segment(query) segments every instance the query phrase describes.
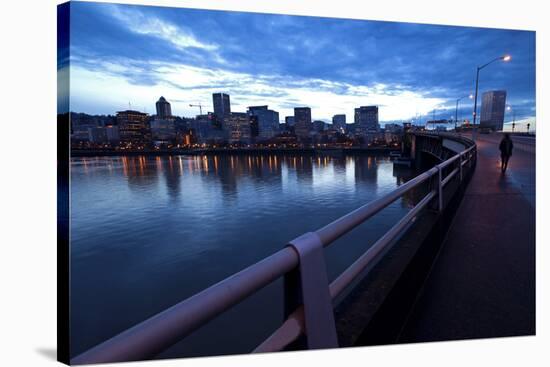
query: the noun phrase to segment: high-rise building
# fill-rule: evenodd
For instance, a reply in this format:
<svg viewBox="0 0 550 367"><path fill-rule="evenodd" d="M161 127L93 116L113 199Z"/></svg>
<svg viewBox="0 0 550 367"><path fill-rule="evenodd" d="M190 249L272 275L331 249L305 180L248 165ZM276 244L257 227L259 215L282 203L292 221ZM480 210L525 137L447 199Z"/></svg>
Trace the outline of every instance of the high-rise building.
<svg viewBox="0 0 550 367"><path fill-rule="evenodd" d="M483 93L482 98L480 125L481 128L489 128L492 130L502 130L503 128L506 100L506 90L497 90L495 91L490 91Z"/></svg>
<svg viewBox="0 0 550 367"><path fill-rule="evenodd" d="M294 110L294 121L295 133L298 139L304 139L309 137L312 128L311 115L311 108L307 107L295 107Z"/></svg>
<svg viewBox="0 0 550 367"><path fill-rule="evenodd" d="M190 119L187 122L188 128L193 132L191 133L196 143L204 143L208 141L212 127L212 117L208 115L197 115L196 118Z"/></svg>
<svg viewBox="0 0 550 367"><path fill-rule="evenodd" d="M252 106L248 107L248 114L251 116L256 116L258 124L258 137L261 139L269 139L275 137L279 132L279 114L277 111L269 110L267 104L263 106Z"/></svg>
<svg viewBox="0 0 550 367"><path fill-rule="evenodd" d="M170 103L166 101L166 100L162 95L156 103L156 106L157 118L162 119L164 119L172 117L171 107Z"/></svg>
<svg viewBox="0 0 550 367"><path fill-rule="evenodd" d="M150 123L152 138L157 141L164 141L168 142L173 141L176 137L176 131L175 127L174 120L170 118L161 119L159 118L154 118Z"/></svg>
<svg viewBox="0 0 550 367"><path fill-rule="evenodd" d="M226 120L229 134L228 139L229 143L242 143L246 144L250 143L251 137L251 127L250 118L247 113L243 113L233 112Z"/></svg>
<svg viewBox="0 0 550 367"><path fill-rule="evenodd" d="M337 130L337 131L341 133L345 133L346 131L346 115L344 114L337 114L332 117L332 120L333 128Z"/></svg>
<svg viewBox="0 0 550 367"><path fill-rule="evenodd" d="M356 124L356 134L361 135L365 135L370 132L379 132L378 106L362 106L355 109L354 121Z"/></svg>
<svg viewBox="0 0 550 367"><path fill-rule="evenodd" d="M257 138L259 134L258 119L258 117L253 115L249 115L250 124L251 134L251 140L255 140L255 138Z"/></svg>
<svg viewBox="0 0 550 367"><path fill-rule="evenodd" d="M291 126L294 126L295 122L294 116L286 116L285 118L285 122L287 126L287 128Z"/></svg>
<svg viewBox="0 0 550 367"><path fill-rule="evenodd" d="M117 123L119 127L120 138L122 142L129 143L144 143L148 141L149 131L147 120L148 120L148 114L137 111L129 110L117 112L116 117Z"/></svg>
<svg viewBox="0 0 550 367"><path fill-rule="evenodd" d="M222 121L226 118L230 116L231 111L230 104L230 95L223 93L213 93L213 99L214 113L219 120Z"/></svg>

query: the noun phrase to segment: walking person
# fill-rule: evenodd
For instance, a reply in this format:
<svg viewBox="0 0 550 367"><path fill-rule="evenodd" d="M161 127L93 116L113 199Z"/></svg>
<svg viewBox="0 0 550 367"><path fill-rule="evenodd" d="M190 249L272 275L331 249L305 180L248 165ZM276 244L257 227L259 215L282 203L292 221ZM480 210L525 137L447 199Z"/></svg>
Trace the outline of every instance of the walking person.
<svg viewBox="0 0 550 367"><path fill-rule="evenodd" d="M513 145L512 139L511 139L509 134L507 133L506 133L500 143L499 148L499 149L501 153L501 170L504 174L508 166L508 162L511 155L512 155Z"/></svg>

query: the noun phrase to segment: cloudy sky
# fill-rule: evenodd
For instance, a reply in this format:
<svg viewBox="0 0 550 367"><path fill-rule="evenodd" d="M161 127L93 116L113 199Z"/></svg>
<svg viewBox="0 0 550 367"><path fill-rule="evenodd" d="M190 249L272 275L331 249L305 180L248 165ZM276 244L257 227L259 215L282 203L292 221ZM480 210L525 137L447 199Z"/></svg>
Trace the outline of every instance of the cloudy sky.
<svg viewBox="0 0 550 367"><path fill-rule="evenodd" d="M111 114L129 107L154 114L154 103L162 95L171 102L173 114L190 117L198 114L198 109L188 105L201 102L208 111L212 110L212 92L225 92L231 95L232 111L245 111L247 106L265 104L280 112L281 119L292 114L294 106L308 106L312 108L312 118L329 121L334 114L345 113L349 122L353 122L353 108L363 105L379 105L380 121L409 120L421 115L423 120L436 109L436 118L449 118L454 115L456 99L474 92L476 66L504 54L512 55L511 62L496 62L481 71L480 92L492 89L505 89L508 93L507 103L515 110L517 120L535 118L535 32L309 17L93 3L71 2L70 53L60 50L58 63L62 74L70 64L71 111L98 114ZM459 113L464 117L472 116L472 100L464 99Z"/></svg>

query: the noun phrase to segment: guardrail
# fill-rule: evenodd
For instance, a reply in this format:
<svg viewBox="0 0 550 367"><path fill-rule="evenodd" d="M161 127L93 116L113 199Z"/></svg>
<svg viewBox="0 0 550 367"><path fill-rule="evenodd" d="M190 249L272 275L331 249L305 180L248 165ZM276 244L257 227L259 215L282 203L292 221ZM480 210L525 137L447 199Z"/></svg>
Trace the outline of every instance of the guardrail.
<svg viewBox="0 0 550 367"><path fill-rule="evenodd" d="M72 359L71 364L101 363L150 359L182 339L207 322L279 278L285 276L285 309L286 319L279 328L252 352L269 352L282 350L305 333L309 349L337 347L337 342L332 303L368 267L374 264L391 246L396 238L406 230L413 219L437 197L437 210L443 210L443 189L454 177L463 180L465 169L471 170L476 160L476 146L472 141L461 137L449 136L470 146L458 154L410 180L386 195L357 209L314 232L307 233L295 239L282 249L258 262L100 344ZM404 194L429 180L434 180L435 186L418 203L371 247L328 285L323 249L394 202Z"/></svg>

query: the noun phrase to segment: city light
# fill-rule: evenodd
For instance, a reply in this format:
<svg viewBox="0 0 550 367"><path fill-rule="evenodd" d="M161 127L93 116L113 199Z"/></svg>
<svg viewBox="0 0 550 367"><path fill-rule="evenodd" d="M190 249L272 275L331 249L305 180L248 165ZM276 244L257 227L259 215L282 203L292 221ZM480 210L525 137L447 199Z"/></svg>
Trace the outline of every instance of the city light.
<svg viewBox="0 0 550 367"><path fill-rule="evenodd" d="M248 107L246 112L231 111L230 95L225 93L212 93L214 112L201 111L203 104L197 105L201 114L194 117L184 117L172 115L171 104L162 96L156 103L156 114L150 114L134 110L117 111L115 115L94 115L72 113L73 132L71 139L73 152L88 150L88 155L92 152L131 151L149 152L170 151L176 153L191 150L295 149L314 149L318 148L341 149L352 146L365 149L369 148L395 150L395 141L400 142L405 131L404 126L400 123L387 123L382 127L379 122L378 105L360 106L354 108L355 118L353 123L346 123L344 114L334 115L331 122L312 119L312 109L308 107L295 107L293 116L286 116L283 124L278 112L270 109L265 105Z"/></svg>

